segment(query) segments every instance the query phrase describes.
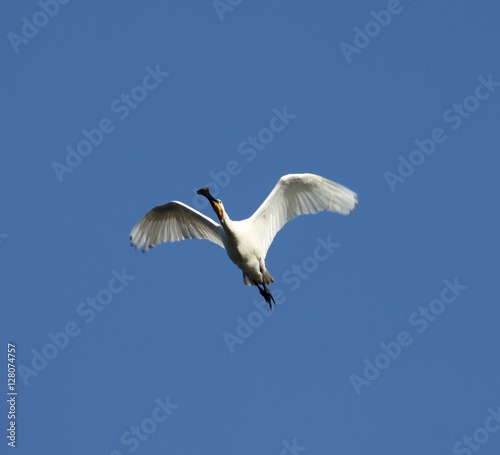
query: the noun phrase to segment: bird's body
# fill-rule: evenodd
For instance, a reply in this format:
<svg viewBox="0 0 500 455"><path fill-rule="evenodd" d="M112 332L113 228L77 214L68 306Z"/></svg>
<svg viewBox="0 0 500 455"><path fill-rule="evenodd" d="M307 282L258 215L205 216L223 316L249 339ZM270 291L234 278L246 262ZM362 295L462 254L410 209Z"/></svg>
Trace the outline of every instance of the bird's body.
<svg viewBox="0 0 500 455"><path fill-rule="evenodd" d="M265 261L268 249L277 233L287 221L299 215L330 211L347 215L357 206L357 197L354 192L334 182L313 174L290 174L282 177L266 199L251 217L240 221L232 221L227 214L221 201L212 197L207 187L197 191L208 199L220 222L220 225L199 212L180 202L174 201L155 207L142 218L133 229L130 235L132 245L145 251L160 243L192 238L207 239L224 248L232 262L242 270L245 285L256 285L270 307L274 299L266 286L275 281L266 268Z"/></svg>
<svg viewBox="0 0 500 455"><path fill-rule="evenodd" d="M227 214L222 221L222 240L227 253L232 262L236 265L243 271L245 284L250 285L255 282L267 285L275 281L265 267L265 252L263 252L258 239L251 235L251 224L248 220L236 221L230 220Z"/></svg>

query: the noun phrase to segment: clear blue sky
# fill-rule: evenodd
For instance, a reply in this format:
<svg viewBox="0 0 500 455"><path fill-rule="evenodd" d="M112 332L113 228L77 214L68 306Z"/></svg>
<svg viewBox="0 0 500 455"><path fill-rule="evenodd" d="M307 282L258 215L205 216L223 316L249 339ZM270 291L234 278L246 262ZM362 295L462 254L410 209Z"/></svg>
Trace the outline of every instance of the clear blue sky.
<svg viewBox="0 0 500 455"><path fill-rule="evenodd" d="M499 291L498 200L500 77L499 2L487 1L236 2L99 2L7 1L1 16L1 139L2 143L0 244L1 308L1 428L7 428L7 342L17 345L16 454L299 454L384 455L499 454L500 448L499 415ZM195 190L209 183L233 219L246 218L257 208L282 174L314 172L347 186L359 195L359 207L349 218L329 213L295 219L277 235L266 261L277 282L271 288L280 304L267 316L257 289L243 286L241 274L220 248L208 242L190 241L161 245L144 255L129 246L128 235L135 223L153 206L172 200L184 201L214 218L212 211L195 198ZM6 431L2 430L0 453L8 453Z"/></svg>

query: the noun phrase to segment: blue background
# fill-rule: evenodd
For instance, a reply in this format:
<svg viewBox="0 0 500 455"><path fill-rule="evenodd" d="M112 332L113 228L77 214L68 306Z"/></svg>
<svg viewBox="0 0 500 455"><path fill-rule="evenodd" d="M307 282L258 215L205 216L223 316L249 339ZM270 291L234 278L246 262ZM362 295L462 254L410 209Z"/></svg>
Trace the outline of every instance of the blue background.
<svg viewBox="0 0 500 455"><path fill-rule="evenodd" d="M488 440L480 446L480 454L499 454L500 433L479 431L492 410L499 410L499 321L498 188L500 87L479 90L483 100L474 99L480 76L500 82L499 2L402 0L386 27L374 26L372 12L388 8L388 1L290 2L245 1L218 14L212 2L72 2L60 6L33 37L15 46L11 42L42 7L34 1L6 2L1 17L1 138L2 142L0 243L2 428L6 428L7 341L17 344L17 454L281 454L295 443L297 453L366 455L474 453L460 442L466 435ZM315 172L349 187L359 195L360 206L349 218L329 213L295 219L278 234L267 256L267 266L277 281L271 288L281 300L270 317L250 316L262 303L257 290L243 285L240 271L211 242L189 241L160 246L144 255L129 247L128 234L136 222L153 206L172 200L184 201L215 217L195 196L195 190L210 183L234 220L248 217L260 204L282 174ZM74 148L106 117L115 128L59 180L53 165L66 165L67 146ZM252 158L237 150L247 138L258 134L283 107L296 117ZM431 156L411 155L424 161L390 187L386 178L417 148L414 141L427 139L437 127L447 134ZM432 322L411 325L412 314L439 298L447 278L468 287L442 309ZM112 296L105 291L114 273L122 270L133 279L91 318L87 299ZM406 331L413 341L387 364L380 343L390 343ZM366 364L376 360L386 367L369 383L355 389L352 374L362 378ZM319 240L329 238L340 246L322 262L311 260ZM148 66L168 74L154 90L140 90ZM166 421L153 422L157 401L168 398L175 407ZM471 110L459 125L445 113L468 98ZM356 37L363 48L346 56L340 43L353 46L357 28L367 27L373 38ZM122 93L148 96L126 115ZM306 278L287 283L294 266L309 268ZM127 432L142 424L150 432L142 442ZM230 349L223 336L238 332L247 336ZM35 351L53 357L33 370ZM232 159L238 162L238 175L223 174ZM75 337L59 335L71 321ZM50 336L59 336L60 350L51 346ZM10 450L2 429L1 452ZM253 317L255 328L237 328Z"/></svg>

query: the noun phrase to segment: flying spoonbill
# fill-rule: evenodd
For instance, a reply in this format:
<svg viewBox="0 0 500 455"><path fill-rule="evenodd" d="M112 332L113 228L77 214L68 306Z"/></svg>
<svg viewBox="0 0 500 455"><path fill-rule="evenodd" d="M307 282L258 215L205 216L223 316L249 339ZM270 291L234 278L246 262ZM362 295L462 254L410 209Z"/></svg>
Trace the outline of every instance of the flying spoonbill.
<svg viewBox="0 0 500 455"><path fill-rule="evenodd" d="M154 208L147 213L133 228L130 235L131 244L144 252L161 243L179 241L185 239L206 239L225 249L230 259L242 270L244 284L257 286L261 294L272 310L273 297L267 286L275 281L264 264L267 252L277 232L290 220L300 215L328 211L348 215L358 205L357 195L346 187L320 176L307 173L305 174L291 174L282 176L269 195L252 216L244 220L236 221L230 219L221 200L214 198L210 193L208 187L201 188L197 193L207 198L220 222L220 225L198 211L179 201L172 201Z"/></svg>

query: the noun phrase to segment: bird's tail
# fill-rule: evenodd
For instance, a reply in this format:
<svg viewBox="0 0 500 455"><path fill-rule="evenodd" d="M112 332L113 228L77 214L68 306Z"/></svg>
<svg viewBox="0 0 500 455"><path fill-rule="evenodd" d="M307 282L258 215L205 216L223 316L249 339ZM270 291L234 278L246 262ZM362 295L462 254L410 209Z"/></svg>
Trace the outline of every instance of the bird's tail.
<svg viewBox="0 0 500 455"><path fill-rule="evenodd" d="M274 279L270 273L266 270L265 270L263 274L264 276L264 284L268 285L269 284L274 283ZM243 271L243 276L244 284L248 286L255 286L255 284L251 278L244 272ZM258 283L261 284L263 283Z"/></svg>

